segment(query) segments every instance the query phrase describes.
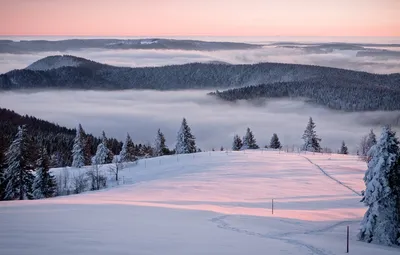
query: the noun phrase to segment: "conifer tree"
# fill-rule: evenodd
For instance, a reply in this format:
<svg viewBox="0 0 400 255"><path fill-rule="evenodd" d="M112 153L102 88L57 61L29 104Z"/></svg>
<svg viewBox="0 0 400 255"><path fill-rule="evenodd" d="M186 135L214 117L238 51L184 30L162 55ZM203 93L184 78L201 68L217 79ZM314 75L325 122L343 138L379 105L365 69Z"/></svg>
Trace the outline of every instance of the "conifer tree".
<svg viewBox="0 0 400 255"><path fill-rule="evenodd" d="M348 148L343 140L342 143L340 150L340 154L348 154Z"/></svg>
<svg viewBox="0 0 400 255"><path fill-rule="evenodd" d="M369 153L371 159L368 163L368 168L365 174L364 180L366 187L362 201L368 207L361 224L360 232L358 236L360 240L370 242L388 245L400 244L400 233L399 196L398 177L399 171L397 163L399 160L399 142L391 128L387 126L382 129L381 136L377 144L372 147Z"/></svg>
<svg viewBox="0 0 400 255"><path fill-rule="evenodd" d="M276 133L274 133L271 139L270 144L270 148L275 149L281 149L281 147L282 147L278 137Z"/></svg>
<svg viewBox="0 0 400 255"><path fill-rule="evenodd" d="M42 147L39 154L39 159L37 160L35 172L36 172L35 178L33 184L33 199L39 199L53 197L56 191L56 180L54 176L50 172L50 160L47 153L46 148Z"/></svg>
<svg viewBox="0 0 400 255"><path fill-rule="evenodd" d="M374 134L373 129L371 129L369 135L368 133L367 144L367 152L369 151L371 147L375 145L377 142L375 132Z"/></svg>
<svg viewBox="0 0 400 255"><path fill-rule="evenodd" d="M256 140L250 128L247 128L246 133L246 134L243 139L243 144L242 149L257 149L260 147L256 144Z"/></svg>
<svg viewBox="0 0 400 255"><path fill-rule="evenodd" d="M237 151L241 150L242 146L243 148L243 144L242 140L239 135L235 135L233 140L232 149L233 151Z"/></svg>
<svg viewBox="0 0 400 255"><path fill-rule="evenodd" d="M321 139L316 135L315 128L316 126L311 117L310 116L308 124L305 131L302 137L302 138L304 141L303 150L308 151L319 152L321 151L321 147L319 143L320 143Z"/></svg>
<svg viewBox="0 0 400 255"><path fill-rule="evenodd" d="M176 154L194 153L197 152L195 141L195 137L191 132L191 130L185 118L183 118L180 130L179 131L177 137L176 150Z"/></svg>
<svg viewBox="0 0 400 255"><path fill-rule="evenodd" d="M79 124L79 126L76 132L76 135L74 141L72 152L72 156L73 160L72 163L72 167L79 168L83 167L85 164L84 145L84 137L83 130L81 124Z"/></svg>
<svg viewBox="0 0 400 255"><path fill-rule="evenodd" d="M120 162L124 163L125 162L132 162L137 160L136 151L135 145L134 144L129 134L128 133L126 138L125 143L123 143L122 149L120 153Z"/></svg>
<svg viewBox="0 0 400 255"><path fill-rule="evenodd" d="M92 160L92 164L95 165L101 165L106 163L107 158L109 154L109 150L107 147L107 140L104 130L102 133L102 142L98 145L96 153Z"/></svg>
<svg viewBox="0 0 400 255"><path fill-rule="evenodd" d="M4 172L3 176L3 180L5 189L4 194L4 198L8 200L13 200L17 199L21 200L26 199L30 199L32 196L32 183L34 179L34 175L32 174L32 170L33 163L29 161L31 158L29 149L30 147L26 129L24 125L19 127L16 136L6 153L6 163L7 167Z"/></svg>
<svg viewBox="0 0 400 255"><path fill-rule="evenodd" d="M167 148L165 144L166 141L163 133L158 128L157 135L155 140L154 149L154 155L157 156L162 156L166 154L167 152Z"/></svg>

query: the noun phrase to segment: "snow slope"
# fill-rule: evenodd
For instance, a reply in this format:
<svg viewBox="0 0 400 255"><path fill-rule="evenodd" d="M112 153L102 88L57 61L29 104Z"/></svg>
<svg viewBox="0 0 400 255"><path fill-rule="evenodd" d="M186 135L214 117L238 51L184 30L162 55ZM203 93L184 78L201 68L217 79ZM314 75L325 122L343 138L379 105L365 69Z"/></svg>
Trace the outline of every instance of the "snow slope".
<svg viewBox="0 0 400 255"><path fill-rule="evenodd" d="M296 154L257 150L242 152L206 152L189 155L167 156L142 160L137 164L123 170L120 175L126 180L132 180L134 184L127 184L101 191L34 201L13 201L0 203L0 254L40 254L44 255L61 254L198 254L310 254L324 255L345 253L346 225L350 226L351 234L350 254L377 255L399 254L400 249L361 243L356 238L359 222L365 210L357 193L364 188L362 180L365 164L353 156L333 155ZM271 202L274 198L274 214L271 213ZM73 174L79 170L67 169Z"/></svg>

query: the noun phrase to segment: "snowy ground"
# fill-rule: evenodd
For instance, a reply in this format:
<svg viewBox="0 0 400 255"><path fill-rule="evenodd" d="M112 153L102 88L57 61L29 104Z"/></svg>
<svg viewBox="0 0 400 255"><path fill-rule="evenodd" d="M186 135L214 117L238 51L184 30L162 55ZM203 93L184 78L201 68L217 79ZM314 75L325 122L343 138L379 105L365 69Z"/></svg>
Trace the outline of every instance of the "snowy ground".
<svg viewBox="0 0 400 255"><path fill-rule="evenodd" d="M356 236L360 219L365 211L358 194L363 188L362 176L366 165L355 157L339 155L327 155L297 154L260 151L233 152L216 152L164 157L141 160L139 164L123 170L120 175L126 180L132 179L134 183L95 192L36 201L13 201L0 203L0 254L9 255L39 254L43 255L64 254L112 255L127 254L174 254L310 254L325 255L345 253L346 226L350 226L351 232L350 254L378 255L400 254L400 249L368 244L357 241ZM271 213L271 199L274 199L274 214Z"/></svg>

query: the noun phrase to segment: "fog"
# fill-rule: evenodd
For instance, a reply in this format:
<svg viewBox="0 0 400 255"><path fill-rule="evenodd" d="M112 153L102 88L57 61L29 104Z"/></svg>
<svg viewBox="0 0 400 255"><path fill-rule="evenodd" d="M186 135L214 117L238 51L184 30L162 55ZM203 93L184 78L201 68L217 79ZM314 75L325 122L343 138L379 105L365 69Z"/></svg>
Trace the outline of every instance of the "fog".
<svg viewBox="0 0 400 255"><path fill-rule="evenodd" d="M316 131L322 139L322 145L334 149L339 149L342 139L348 143L350 150L354 152L361 136L368 132L370 128L375 128L376 132L381 132L379 127L366 124L371 119L383 117L390 117L394 112L384 113L378 112L348 113L333 111L305 103L299 100L267 100L263 106L256 106L247 102L240 102L236 104L221 102L213 97L205 95L207 91L179 91L169 92L147 91L134 91L130 90L109 92L93 91L52 91L28 93L16 92L8 92L0 93L0 106L14 110L18 113L31 115L72 128L81 123L87 132L100 136L102 129L109 136L124 140L128 131L136 143L153 143L158 127L165 133L168 145L173 146L183 117L186 117L199 146L205 150L222 146L230 148L234 134L244 135L247 127L252 129L259 145L263 146L269 143L270 138L275 131L284 145L293 146L299 146L302 142L301 138L309 117L312 116L317 126Z"/></svg>
<svg viewBox="0 0 400 255"><path fill-rule="evenodd" d="M263 62L274 62L304 64L318 65L364 71L376 73L389 73L400 72L400 58L366 57L356 57L357 50L339 50L329 53L308 53L301 49L289 48L282 48L269 46L261 49L247 50L202 51L164 50L111 50L93 49L89 50L60 52L43 52L32 54L0 54L0 74L11 70L24 68L35 61L50 55L65 54L73 55L93 60L99 62L119 66L137 67L148 66L158 66L199 62L220 61L235 64L247 64Z"/></svg>

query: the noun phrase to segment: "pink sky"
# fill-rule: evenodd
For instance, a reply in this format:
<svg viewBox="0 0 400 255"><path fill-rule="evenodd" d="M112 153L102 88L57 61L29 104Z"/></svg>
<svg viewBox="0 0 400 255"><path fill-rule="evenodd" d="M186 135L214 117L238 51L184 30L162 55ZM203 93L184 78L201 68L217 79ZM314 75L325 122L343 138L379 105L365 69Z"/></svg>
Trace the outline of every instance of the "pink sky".
<svg viewBox="0 0 400 255"><path fill-rule="evenodd" d="M400 36L400 0L0 0L0 35L64 35L87 36L279 36Z"/></svg>

